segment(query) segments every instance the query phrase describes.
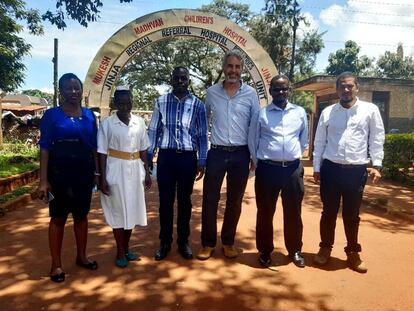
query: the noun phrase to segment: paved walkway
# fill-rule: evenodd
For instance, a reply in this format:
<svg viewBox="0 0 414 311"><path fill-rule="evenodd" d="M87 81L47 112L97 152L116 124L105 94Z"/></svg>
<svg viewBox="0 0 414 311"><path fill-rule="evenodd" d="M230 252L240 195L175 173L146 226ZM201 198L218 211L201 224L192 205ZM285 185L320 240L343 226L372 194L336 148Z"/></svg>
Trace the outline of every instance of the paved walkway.
<svg viewBox="0 0 414 311"><path fill-rule="evenodd" d="M253 187L254 178L250 178L245 196L236 245L243 253L235 260L225 259L218 245L214 258L205 262L184 260L178 255L175 245L168 259L158 263L151 258L158 245L157 190L155 186L148 194L148 227L134 230L131 247L142 254L141 261L133 262L124 271L113 265L115 250L111 231L104 223L96 195L90 217L89 242L89 255L100 263L99 270L91 272L77 267L74 263L75 251L72 230L72 220L68 224L64 241L63 258L64 266L67 276L65 284L50 283L48 276L50 262L47 241L48 209L43 203L36 201L9 213L0 220L0 310L197 310L384 310L414 310L414 224L408 212L401 218L376 207L378 197L386 197L388 207L404 206L405 211L414 211L414 197L412 191L392 185L368 186L365 201L370 203L371 208L363 208L361 215L360 239L363 246L363 256L369 267L368 274L361 275L347 268L344 251L345 238L341 221L338 217L335 246L330 264L325 269L309 266L300 270L287 260L283 240L282 213L279 205L274 221L276 249L272 259L278 265L277 272L261 268L257 262L255 243L255 205ZM303 209L304 235L303 252L309 265L318 248L320 207L317 185L311 183L310 170L306 169L306 192ZM199 248L202 182L197 182L194 192L191 242L196 253Z"/></svg>

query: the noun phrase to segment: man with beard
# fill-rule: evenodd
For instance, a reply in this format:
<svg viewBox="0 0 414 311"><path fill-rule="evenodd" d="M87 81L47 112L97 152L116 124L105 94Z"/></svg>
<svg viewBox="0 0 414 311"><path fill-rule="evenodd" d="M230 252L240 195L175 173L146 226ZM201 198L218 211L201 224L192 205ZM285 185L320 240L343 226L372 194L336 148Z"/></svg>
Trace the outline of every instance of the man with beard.
<svg viewBox="0 0 414 311"><path fill-rule="evenodd" d="M259 99L255 89L241 81L241 74L244 63L242 56L236 51L232 50L226 53L223 59L222 68L225 77L224 81L212 86L207 90L206 101L207 114L211 121L211 147L208 153L205 177L203 187L202 222L202 229L201 238L203 247L196 257L201 260L205 260L211 257L217 241L217 214L220 192L224 177L227 173L227 197L221 236L224 255L228 258L237 258L238 252L234 245L236 230L241 212L241 207L249 173L250 156L247 144L248 130L252 117L259 109Z"/></svg>
<svg viewBox="0 0 414 311"><path fill-rule="evenodd" d="M340 206L340 202L342 197L342 215L347 242L345 250L349 267L354 270L361 273L368 272L365 264L360 258L361 246L358 242L358 232L360 219L359 214L364 188L368 174L372 176L374 184L381 178L381 167L384 154L383 150L384 136L384 127L378 107L371 103L362 101L356 96L359 90L357 77L348 71L337 76L336 87L339 102L324 109L320 117L315 137L313 154L314 178L315 182L320 182L320 192L323 208L320 223L320 231L321 239L319 253L314 257L314 262L319 265L326 265L330 258L331 250L334 243L334 238L337 214ZM367 170L367 165L371 160L373 167Z"/></svg>

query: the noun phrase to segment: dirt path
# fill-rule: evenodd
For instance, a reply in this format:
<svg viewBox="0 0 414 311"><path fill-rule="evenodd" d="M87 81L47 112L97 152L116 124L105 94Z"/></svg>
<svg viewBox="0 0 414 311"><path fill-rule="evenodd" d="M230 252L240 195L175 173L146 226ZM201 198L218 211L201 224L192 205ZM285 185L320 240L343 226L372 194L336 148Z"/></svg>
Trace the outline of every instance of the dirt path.
<svg viewBox="0 0 414 311"><path fill-rule="evenodd" d="M99 269L92 272L80 269L73 263L75 253L71 220L67 226L63 251L63 261L67 277L64 284L56 284L49 281L48 274L50 262L47 241L48 210L42 202L34 202L0 218L0 310L166 310L392 310L414 310L414 222L408 219L397 218L391 214L364 207L361 217L360 238L363 248L362 254L369 268L368 274L362 275L347 269L344 252L345 240L342 223L339 217L336 233L336 243L330 264L324 269L308 266L304 269L297 268L287 260L283 240L282 213L279 205L274 222L276 250L272 257L278 266L278 272L259 267L255 245L255 205L253 187L254 178L250 178L246 191L236 244L243 252L236 260L225 259L218 245L214 258L205 262L184 260L178 254L175 247L167 259L159 263L154 261L152 256L158 244L157 193L156 187L148 193L148 227L134 230L131 247L142 254L142 260L131 264L124 271L114 266L114 242L111 231L104 223L96 196L90 216L89 243L89 255L100 263ZM306 195L303 208L304 237L303 251L308 265L318 248L320 207L318 187L312 183L307 169L306 182ZM413 193L386 185L377 187L367 186L368 202L372 199L372 195L385 192L392 196L388 205L402 204L405 209L414 208ZM194 192L191 242L195 252L200 248L201 182L197 182Z"/></svg>

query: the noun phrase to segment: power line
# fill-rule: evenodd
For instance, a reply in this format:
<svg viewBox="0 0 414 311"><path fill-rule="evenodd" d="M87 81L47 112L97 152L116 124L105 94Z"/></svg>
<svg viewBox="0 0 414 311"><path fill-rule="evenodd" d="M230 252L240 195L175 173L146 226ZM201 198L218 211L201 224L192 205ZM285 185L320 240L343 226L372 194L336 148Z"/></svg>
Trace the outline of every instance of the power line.
<svg viewBox="0 0 414 311"><path fill-rule="evenodd" d="M391 14L386 13L374 12L363 11L348 9L342 9L342 10L346 12L357 13L367 14L385 16L404 17L412 17L412 15ZM303 6L300 8L316 9L321 11L329 8L325 7L309 6ZM329 10L336 11L341 11L341 9L333 9L332 8Z"/></svg>
<svg viewBox="0 0 414 311"><path fill-rule="evenodd" d="M359 45L379 46L396 47L397 47L399 43L391 44L380 43L364 42L355 42ZM345 43L348 41L334 40L324 40L324 43ZM403 44L403 47L406 48L414 48L414 46L408 46Z"/></svg>
<svg viewBox="0 0 414 311"><path fill-rule="evenodd" d="M403 28L414 28L414 26L406 25L405 25L387 24L370 22L360 21L345 20L341 20L341 22L348 23L364 24L380 26L398 27ZM337 21L337 19L335 17L329 18L329 15L326 19L328 20Z"/></svg>
<svg viewBox="0 0 414 311"><path fill-rule="evenodd" d="M373 4L382 5L399 6L414 6L414 4L402 3L390 3L384 2L372 1L354 0L349 0L350 2L361 3Z"/></svg>

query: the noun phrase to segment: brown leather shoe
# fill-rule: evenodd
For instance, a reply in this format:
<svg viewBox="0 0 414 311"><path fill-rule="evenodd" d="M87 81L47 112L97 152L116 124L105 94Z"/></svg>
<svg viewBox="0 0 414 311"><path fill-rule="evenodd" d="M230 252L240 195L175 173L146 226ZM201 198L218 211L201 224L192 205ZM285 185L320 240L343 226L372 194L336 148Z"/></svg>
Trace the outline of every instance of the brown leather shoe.
<svg viewBox="0 0 414 311"><path fill-rule="evenodd" d="M206 260L210 258L211 257L213 253L215 248L213 247L209 247L205 246L207 247L203 247L199 252L196 257L200 260Z"/></svg>
<svg viewBox="0 0 414 311"><path fill-rule="evenodd" d="M347 259L349 267L353 270L360 273L366 273L368 270L364 262L361 260L358 252L349 252L351 253L347 253Z"/></svg>
<svg viewBox="0 0 414 311"><path fill-rule="evenodd" d="M315 257L314 258L314 263L318 265L323 266L327 264L330 258L331 252L331 248L325 247L321 247L319 250L319 251Z"/></svg>
<svg viewBox="0 0 414 311"><path fill-rule="evenodd" d="M238 256L238 252L234 245L223 245L223 252L225 257L230 258L236 258Z"/></svg>

